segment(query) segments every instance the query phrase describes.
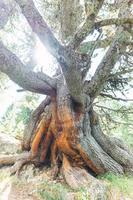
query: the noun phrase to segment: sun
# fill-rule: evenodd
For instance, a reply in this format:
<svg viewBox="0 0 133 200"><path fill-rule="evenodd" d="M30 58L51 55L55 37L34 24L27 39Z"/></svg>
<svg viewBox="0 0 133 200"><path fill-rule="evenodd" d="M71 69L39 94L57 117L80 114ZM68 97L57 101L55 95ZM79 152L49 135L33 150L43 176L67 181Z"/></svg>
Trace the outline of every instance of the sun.
<svg viewBox="0 0 133 200"><path fill-rule="evenodd" d="M36 41L36 43L34 57L37 63L37 65L34 70L37 71L42 71L49 75L50 76L52 76L54 74L56 66L56 62L52 55L50 54L38 38Z"/></svg>

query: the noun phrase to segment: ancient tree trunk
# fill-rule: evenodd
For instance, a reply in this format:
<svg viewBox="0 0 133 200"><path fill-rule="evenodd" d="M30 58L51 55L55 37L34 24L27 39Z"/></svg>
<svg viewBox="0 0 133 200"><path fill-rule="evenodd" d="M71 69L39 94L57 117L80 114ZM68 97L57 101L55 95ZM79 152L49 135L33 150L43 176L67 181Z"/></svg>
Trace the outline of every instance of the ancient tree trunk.
<svg viewBox="0 0 133 200"><path fill-rule="evenodd" d="M90 99L87 95L85 98L85 102L84 107L72 99L69 94L66 83L64 79L63 75L59 75L57 83L57 91L56 96L51 98L47 98L34 112L31 119L29 123L29 129L24 133L23 149L28 150L31 148L28 159L26 155L26 161L31 161L39 163L45 165L50 164L53 169L53 173L54 177L61 171L69 185L72 180L76 187L81 186L84 181L91 180L92 178L85 178L87 172L96 175L110 171L116 173L124 173L125 170L132 168L133 164L133 158L131 152L121 143L116 140L110 138L102 133L97 115L93 110L92 106L90 106ZM18 158L17 160L19 161L15 168L21 163ZM25 163L23 160L21 164ZM78 182L76 181L78 176ZM7 165L7 159L6 162Z"/></svg>
<svg viewBox="0 0 133 200"><path fill-rule="evenodd" d="M76 31L68 45L64 46L57 40L44 20L36 8L32 0L27 1L23 0L15 0L20 7L22 12L30 26L48 50L56 59L59 65L60 71L57 76L52 78L41 72L37 73L29 70L19 59L18 57L9 50L0 42L0 71L7 74L11 79L25 89L34 92L49 95L33 113L30 122L26 128L22 145L23 149L30 152L20 155L0 157L0 165L11 164L17 162L12 170L12 172L18 169L27 162L31 162L44 165L48 164L53 167L54 177L60 172L62 172L67 182L77 187L94 179L87 172L96 175L110 171L116 173L122 173L133 169L133 157L131 152L120 142L116 139L110 138L102 132L97 115L93 110L93 100L99 95L108 79L113 68L121 55L120 51L122 44L121 38L125 33L125 27L118 28L109 48L90 81L84 81L91 64L92 51L87 54L82 54L76 50L87 36L94 31L96 27L99 28L110 24L133 23L133 19L128 19L118 20L120 19L96 21L97 15L104 2L103 0L96 0L92 5L92 10L88 13L85 21L80 28Z"/></svg>

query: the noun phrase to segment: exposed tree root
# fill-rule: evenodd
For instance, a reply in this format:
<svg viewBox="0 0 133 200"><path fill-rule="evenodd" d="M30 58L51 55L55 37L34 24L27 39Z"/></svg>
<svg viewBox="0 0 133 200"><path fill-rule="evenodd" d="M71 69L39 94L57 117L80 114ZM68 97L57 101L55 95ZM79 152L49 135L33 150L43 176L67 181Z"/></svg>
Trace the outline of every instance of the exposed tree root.
<svg viewBox="0 0 133 200"><path fill-rule="evenodd" d="M76 188L82 187L90 185L94 182L99 185L99 182L91 175L87 172L90 172L94 175L96 175L110 171L117 173L122 173L126 169L133 169L133 159L130 152L124 145L120 144L120 142L110 139L102 133L101 128L100 130L99 122L95 116L93 116L93 112L82 112L80 108L75 111L72 110L70 105L66 99L61 106L60 104L57 110L57 103L55 98L53 98L48 105L43 108L44 112L38 120L34 126L34 133L26 138L26 135L23 144L26 149L30 145L31 151L18 155L0 156L0 165L14 165L11 169L11 173L15 173L19 174L20 170L22 169L23 165L30 163L37 164L51 164L53 178L56 178L61 171L66 181L71 187ZM124 159L122 155L125 155Z"/></svg>
<svg viewBox="0 0 133 200"><path fill-rule="evenodd" d="M29 152L25 152L21 154L7 155L0 155L0 166L9 165L13 165L16 161L26 159L30 157L31 153Z"/></svg>
<svg viewBox="0 0 133 200"><path fill-rule="evenodd" d="M10 171L11 175L16 174L18 176L20 172L20 171L24 165L28 163L30 161L27 159L23 159L25 160L20 160L16 161L14 165L11 167Z"/></svg>
<svg viewBox="0 0 133 200"><path fill-rule="evenodd" d="M51 116L48 117L48 116L44 117L43 117L40 123L37 128L36 133L31 146L32 151L32 155L35 157L37 155L39 147L39 145L41 141L43 135L45 134L45 137L47 137L47 130L49 127L50 122L51 118Z"/></svg>
<svg viewBox="0 0 133 200"><path fill-rule="evenodd" d="M19 175L20 172L23 166L27 164L31 164L31 163L35 165L36 166L40 165L41 164L39 160L38 162L38 158L35 159L32 155L32 153L30 152L25 152L25 153L10 155L1 155L0 158L0 167L11 165L13 166L10 169L11 176L13 174Z"/></svg>
<svg viewBox="0 0 133 200"><path fill-rule="evenodd" d="M128 168L133 168L133 153L130 151L129 151L128 147L125 146L122 141L113 138L113 139L107 135L103 134L103 133L100 126L98 118L96 122L95 120L95 123L92 123L92 135L93 135L95 139L105 152L107 152L110 157L111 157L122 166L124 170ZM91 116L93 117L94 113L94 111Z"/></svg>
<svg viewBox="0 0 133 200"><path fill-rule="evenodd" d="M72 167L67 157L68 156L63 155L63 165L62 167L63 175L68 185L74 189L76 189L90 185L94 180L97 180L94 177L87 173L88 172L84 169L76 167Z"/></svg>

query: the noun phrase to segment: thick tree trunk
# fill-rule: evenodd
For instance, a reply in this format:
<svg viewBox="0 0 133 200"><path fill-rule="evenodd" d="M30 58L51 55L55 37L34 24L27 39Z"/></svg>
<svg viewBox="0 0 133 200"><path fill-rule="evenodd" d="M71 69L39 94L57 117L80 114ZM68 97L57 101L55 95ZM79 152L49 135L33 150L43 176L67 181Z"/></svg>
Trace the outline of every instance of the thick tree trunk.
<svg viewBox="0 0 133 200"><path fill-rule="evenodd" d="M25 150L30 150L28 154L23 154L20 156L14 156L0 157L0 165L8 164L12 164L17 162L12 170L14 172L27 162L39 163L44 165L45 164L50 164L53 169L53 173L54 177L60 172L62 172L68 184L70 184L70 186L73 181L73 187L76 188L92 181L93 177L89 175L86 177L87 172L95 176L110 171L114 173L124 173L125 170L133 169L133 158L132 154L120 141L112 139L102 133L97 115L93 110L90 103L90 98L86 95L84 106L78 103L73 101L69 94L65 80L62 74L58 76L56 97L46 98L34 112L27 128L24 135L24 140L22 145Z"/></svg>
<svg viewBox="0 0 133 200"><path fill-rule="evenodd" d="M25 130L22 146L23 150L30 151L20 155L0 156L0 165L8 165L15 164L11 171L13 173L21 168L21 166L28 162L36 164L50 164L53 169L53 175L55 176L60 172L62 172L67 183L74 188L90 184L96 179L88 174L90 173L95 176L109 171L121 174L128 170L133 170L133 154L121 142L114 138L110 138L102 132L97 115L93 110L92 105L93 100L100 94L113 68L121 55L121 38L125 38L125 28L121 28L117 31L109 48L96 70L94 75L90 81L85 83L83 79L87 72L90 66L90 58L93 52L91 50L88 55L83 55L75 51L89 34L97 28L110 24L132 23L133 19L120 19L96 21L97 15L104 2L103 0L96 0L92 7L87 14L86 20L73 36L71 41L67 46L63 46L54 36L47 24L37 10L32 0L27 1L23 0L15 0L21 8L22 13L26 18L30 26L48 50L57 60L62 70L63 75L61 74L54 78L49 77L43 73L36 73L30 70L10 51L0 42L0 71L6 74L15 82L25 89L30 91L48 95L50 96L40 104L40 105L33 113L30 121ZM64 36L70 36L75 29L76 26L70 27L68 32L65 31ZM69 9L69 22L72 17L74 10ZM69 23L63 24L64 19L62 19L62 26L66 27ZM77 0L78 4L73 3L75 9L80 1ZM76 20L80 13L75 14ZM94 199L104 199L99 197ZM66 9L63 5L62 10Z"/></svg>

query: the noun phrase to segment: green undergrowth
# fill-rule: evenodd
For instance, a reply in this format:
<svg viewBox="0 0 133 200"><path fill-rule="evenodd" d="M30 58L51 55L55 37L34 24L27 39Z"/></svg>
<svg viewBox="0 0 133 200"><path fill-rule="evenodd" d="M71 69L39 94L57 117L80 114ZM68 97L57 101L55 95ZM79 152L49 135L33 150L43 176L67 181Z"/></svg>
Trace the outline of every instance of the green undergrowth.
<svg viewBox="0 0 133 200"><path fill-rule="evenodd" d="M62 183L43 182L38 189L38 192L37 190L39 197L43 200L67 200L72 199L73 196L75 198L73 199L80 200L87 200L85 199L89 200L90 198L89 199L89 194L87 190L83 188L82 188L78 190L73 190L69 187L66 184Z"/></svg>
<svg viewBox="0 0 133 200"><path fill-rule="evenodd" d="M116 188L117 189L123 194L127 195L133 198L133 176L123 175L115 175L111 173L107 173L101 176L99 176L99 179L106 181L110 184L110 189Z"/></svg>
<svg viewBox="0 0 133 200"><path fill-rule="evenodd" d="M5 171L1 169L0 170L0 183L5 180L5 179L9 177L9 172L5 170Z"/></svg>
<svg viewBox="0 0 133 200"><path fill-rule="evenodd" d="M64 197L69 190L63 185L59 183L45 182L43 182L38 189L38 193L41 198L41 199L52 200L64 200Z"/></svg>
<svg viewBox="0 0 133 200"><path fill-rule="evenodd" d="M22 178L17 178L16 176L12 176L11 175L10 180L15 188L16 191L21 189L24 193L30 192L30 194L32 194L37 197L39 197L36 199L45 200L68 200L72 199L79 200L88 200L90 199L90 195L89 190L88 192L86 188L81 188L77 190L72 189L66 184L62 181L61 182L50 180L52 179L47 179L47 176L42 173L42 175L36 175L32 177L29 178L31 179L25 179L21 174ZM107 173L103 175L98 177L98 179L102 181L103 183L107 184L108 191L107 194L108 196L107 200L111 200L112 198L116 199L120 199L120 196L125 197L129 197L129 199L133 199L133 176L119 175L115 175L111 173ZM0 182L2 183L5 179L9 178L9 173L6 172L8 171L0 170ZM111 194L112 196L109 195Z"/></svg>

